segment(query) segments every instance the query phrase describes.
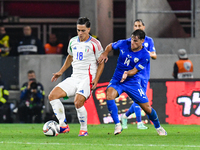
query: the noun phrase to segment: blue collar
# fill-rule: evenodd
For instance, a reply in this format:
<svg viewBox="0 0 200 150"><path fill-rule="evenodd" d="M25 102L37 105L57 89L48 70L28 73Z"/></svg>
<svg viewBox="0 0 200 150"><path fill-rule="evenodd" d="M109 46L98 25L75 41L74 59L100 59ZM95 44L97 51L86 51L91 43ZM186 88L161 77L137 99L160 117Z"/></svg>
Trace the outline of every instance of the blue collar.
<svg viewBox="0 0 200 150"><path fill-rule="evenodd" d="M90 41L92 37L93 36L89 36L89 37L85 42L85 43ZM78 42L80 42L79 36L78 38Z"/></svg>

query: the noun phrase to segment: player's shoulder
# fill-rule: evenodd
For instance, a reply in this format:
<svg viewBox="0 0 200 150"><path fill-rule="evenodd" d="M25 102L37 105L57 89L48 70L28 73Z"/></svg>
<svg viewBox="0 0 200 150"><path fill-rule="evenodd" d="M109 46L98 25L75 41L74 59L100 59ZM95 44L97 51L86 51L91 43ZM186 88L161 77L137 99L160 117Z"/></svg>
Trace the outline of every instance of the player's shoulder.
<svg viewBox="0 0 200 150"><path fill-rule="evenodd" d="M144 56L150 56L148 49L145 47L143 47L141 51L141 54L142 52Z"/></svg>
<svg viewBox="0 0 200 150"><path fill-rule="evenodd" d="M78 36L75 36L70 39L70 44L72 42L76 42L78 40Z"/></svg>
<svg viewBox="0 0 200 150"><path fill-rule="evenodd" d="M154 39L148 36L145 36L145 40L150 41L152 42L153 40Z"/></svg>
<svg viewBox="0 0 200 150"><path fill-rule="evenodd" d="M127 39L123 39L119 40L113 43L114 44L122 45L130 43L131 42Z"/></svg>
<svg viewBox="0 0 200 150"><path fill-rule="evenodd" d="M101 44L99 40L91 36L90 37L90 41L93 43L97 44Z"/></svg>

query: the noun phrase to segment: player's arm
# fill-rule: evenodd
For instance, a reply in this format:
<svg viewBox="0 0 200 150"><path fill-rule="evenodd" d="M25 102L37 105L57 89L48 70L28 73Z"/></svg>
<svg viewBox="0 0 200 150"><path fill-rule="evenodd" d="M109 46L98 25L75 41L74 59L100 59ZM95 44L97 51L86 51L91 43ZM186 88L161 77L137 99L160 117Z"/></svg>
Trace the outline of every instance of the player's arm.
<svg viewBox="0 0 200 150"><path fill-rule="evenodd" d="M150 56L152 59L156 59L157 58L156 51L154 44L154 42L152 38L150 38L150 44L149 42L150 45L148 50L150 54Z"/></svg>
<svg viewBox="0 0 200 150"><path fill-rule="evenodd" d="M155 51L153 52L148 52L150 53L150 57L153 59L157 59L157 55Z"/></svg>
<svg viewBox="0 0 200 150"><path fill-rule="evenodd" d="M73 60L73 56L69 55L68 55L63 65L59 71L57 73L53 73L53 76L51 80L52 82L57 80L57 78L61 76L65 70L66 70L70 67Z"/></svg>
<svg viewBox="0 0 200 150"><path fill-rule="evenodd" d="M108 57L107 57L110 51L112 51L112 43L110 43L110 44L106 46L105 51L102 53L98 59L98 62L99 64L104 62L105 60L105 64L108 60Z"/></svg>
<svg viewBox="0 0 200 150"><path fill-rule="evenodd" d="M92 89L93 91L96 87L102 73L104 68L104 62L101 63L99 63L98 66L96 76L94 80L92 82L92 86L93 84Z"/></svg>
<svg viewBox="0 0 200 150"><path fill-rule="evenodd" d="M124 82L124 81L128 76L132 76L136 74L139 70L135 67L131 70L127 71L124 72L122 78L120 82Z"/></svg>
<svg viewBox="0 0 200 150"><path fill-rule="evenodd" d="M122 78L120 82L124 82L128 76L133 76L138 72L144 69L149 61L150 58L149 55L145 55L147 56L142 58L144 59L142 59L137 63L133 69L126 71L123 73Z"/></svg>

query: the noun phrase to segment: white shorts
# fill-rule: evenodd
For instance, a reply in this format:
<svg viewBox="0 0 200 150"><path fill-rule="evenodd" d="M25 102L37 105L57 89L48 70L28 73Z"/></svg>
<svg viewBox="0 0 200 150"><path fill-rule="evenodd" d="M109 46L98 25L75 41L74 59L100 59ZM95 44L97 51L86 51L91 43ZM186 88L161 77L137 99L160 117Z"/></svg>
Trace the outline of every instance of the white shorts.
<svg viewBox="0 0 200 150"><path fill-rule="evenodd" d="M69 77L64 80L57 85L56 87L59 87L66 92L67 96L70 97L75 96L76 92L77 93L84 96L86 99L90 96L91 92L92 85L91 84L92 81L91 80L89 77L90 76L86 76L88 77L82 78Z"/></svg>

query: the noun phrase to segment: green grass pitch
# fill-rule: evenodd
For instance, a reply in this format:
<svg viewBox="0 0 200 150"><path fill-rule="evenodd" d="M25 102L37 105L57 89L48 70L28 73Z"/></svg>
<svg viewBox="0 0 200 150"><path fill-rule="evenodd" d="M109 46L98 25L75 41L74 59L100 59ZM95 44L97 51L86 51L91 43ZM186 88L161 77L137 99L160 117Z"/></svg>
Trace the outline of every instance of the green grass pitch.
<svg viewBox="0 0 200 150"><path fill-rule="evenodd" d="M114 131L114 124L88 125L88 130L89 136L85 137L78 137L80 126L79 124L69 124L70 128L70 132L65 134L60 134L56 137L47 137L44 135L42 130L43 124L0 124L0 150L56 150L77 150L125 150L129 149L136 150L175 150L179 149L184 150L189 150L200 149L200 131L198 125L172 125L164 124L162 125L166 130L168 134L167 136L158 136L156 131L153 125L147 124L149 128L148 130L138 130L135 125L129 124L127 129L123 130L121 134L115 136L113 133Z"/></svg>

